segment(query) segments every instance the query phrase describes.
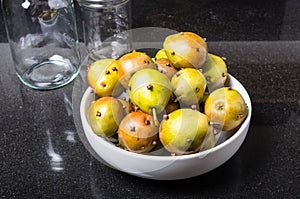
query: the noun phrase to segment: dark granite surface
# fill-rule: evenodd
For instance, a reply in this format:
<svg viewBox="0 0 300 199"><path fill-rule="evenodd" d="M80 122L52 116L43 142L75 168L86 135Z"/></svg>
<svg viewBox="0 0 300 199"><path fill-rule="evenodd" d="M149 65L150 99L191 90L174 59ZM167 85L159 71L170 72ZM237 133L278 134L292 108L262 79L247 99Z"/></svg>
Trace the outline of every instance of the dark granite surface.
<svg viewBox="0 0 300 199"><path fill-rule="evenodd" d="M60 89L44 92L36 91L23 86L15 75L7 42L0 44L0 91L1 116L0 125L1 132L0 145L0 197L5 198L202 198L300 198L300 192L300 53L300 4L297 0L261 1L257 0L205 1L190 0L186 1L133 0L133 27L155 26L171 28L180 31L194 31L208 38L210 51L227 57L228 69L232 75L239 79L249 92L253 105L253 116L248 134L241 148L231 159L217 169L203 175L189 179L174 181L157 181L141 179L112 169L99 162L85 148L79 137L80 128L74 124L76 120L77 106L80 99L74 95L79 88L75 87L85 78L81 73L74 82ZM6 42L3 20L0 20L0 42Z"/></svg>

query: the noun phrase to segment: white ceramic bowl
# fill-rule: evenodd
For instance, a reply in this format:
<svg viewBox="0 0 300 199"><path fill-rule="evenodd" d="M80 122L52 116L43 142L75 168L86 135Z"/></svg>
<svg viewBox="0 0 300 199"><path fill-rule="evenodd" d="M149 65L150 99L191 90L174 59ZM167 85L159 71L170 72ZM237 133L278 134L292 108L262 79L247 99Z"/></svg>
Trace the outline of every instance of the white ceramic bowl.
<svg viewBox="0 0 300 199"><path fill-rule="evenodd" d="M87 139L91 147L100 158L113 168L139 177L160 180L171 180L188 178L203 174L212 170L218 167L224 163L234 155L240 147L244 140L248 131L252 112L251 100L246 90L238 80L229 75L229 86L239 91L243 97L248 107L248 114L245 120L237 131L233 135L223 142L208 150L193 154L177 156L158 156L138 154L124 150L118 147L93 133L93 131L88 122L87 115L88 110L91 104L95 99L95 95L90 87L86 90L82 98L80 106L80 114L83 128Z"/></svg>

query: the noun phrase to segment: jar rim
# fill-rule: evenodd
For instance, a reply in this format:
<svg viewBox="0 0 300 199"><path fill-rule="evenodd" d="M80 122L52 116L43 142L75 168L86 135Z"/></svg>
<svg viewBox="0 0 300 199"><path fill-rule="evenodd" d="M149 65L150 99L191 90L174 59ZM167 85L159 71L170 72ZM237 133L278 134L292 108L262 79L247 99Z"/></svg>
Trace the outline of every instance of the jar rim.
<svg viewBox="0 0 300 199"><path fill-rule="evenodd" d="M100 8L110 6L114 6L126 3L130 1L131 0L77 0L80 6L82 6L90 8Z"/></svg>

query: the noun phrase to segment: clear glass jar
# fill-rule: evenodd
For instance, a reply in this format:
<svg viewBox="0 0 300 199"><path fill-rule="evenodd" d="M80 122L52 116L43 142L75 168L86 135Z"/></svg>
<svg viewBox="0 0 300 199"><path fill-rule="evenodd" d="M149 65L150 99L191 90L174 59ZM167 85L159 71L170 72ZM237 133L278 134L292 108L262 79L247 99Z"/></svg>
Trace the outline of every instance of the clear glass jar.
<svg viewBox="0 0 300 199"><path fill-rule="evenodd" d="M1 6L4 16L8 40L11 48L12 56L17 74L20 80L26 85L34 89L47 90L60 87L72 81L79 72L81 65L81 60L76 21L75 17L73 0L1 0Z"/></svg>
<svg viewBox="0 0 300 199"><path fill-rule="evenodd" d="M131 27L131 4L130 0L78 0L79 4L81 7L81 11L83 22L84 41L87 51L91 59L96 60L106 58L117 58L126 52L130 49L130 36L128 31Z"/></svg>

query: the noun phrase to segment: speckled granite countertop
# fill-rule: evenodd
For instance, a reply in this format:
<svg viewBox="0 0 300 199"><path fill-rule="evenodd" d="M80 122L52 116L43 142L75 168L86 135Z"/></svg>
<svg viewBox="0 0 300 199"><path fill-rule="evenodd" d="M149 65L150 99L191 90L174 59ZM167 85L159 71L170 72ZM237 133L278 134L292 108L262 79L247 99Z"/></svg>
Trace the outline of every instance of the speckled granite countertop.
<svg viewBox="0 0 300 199"><path fill-rule="evenodd" d="M73 123L76 116L74 108L80 99L74 97L74 85L84 78L81 74L70 84L60 89L46 92L35 91L22 85L15 75L4 29L0 29L0 71L0 105L0 127L1 131L0 146L0 195L4 198L202 198L300 198L300 192L300 53L300 4L295 0L264 1L252 0L237 1L233 0L224 2L220 0L206 1L191 0L188 5L183 1L143 1L133 0L133 27L156 26L183 31L187 30L196 32L207 37L211 52L227 57L228 69L247 89L251 97L253 105L253 117L248 134L241 148L229 161L211 172L190 179L174 181L154 181L131 176L107 167L94 158L86 149L78 135L79 128ZM0 18L0 26L4 22Z"/></svg>

